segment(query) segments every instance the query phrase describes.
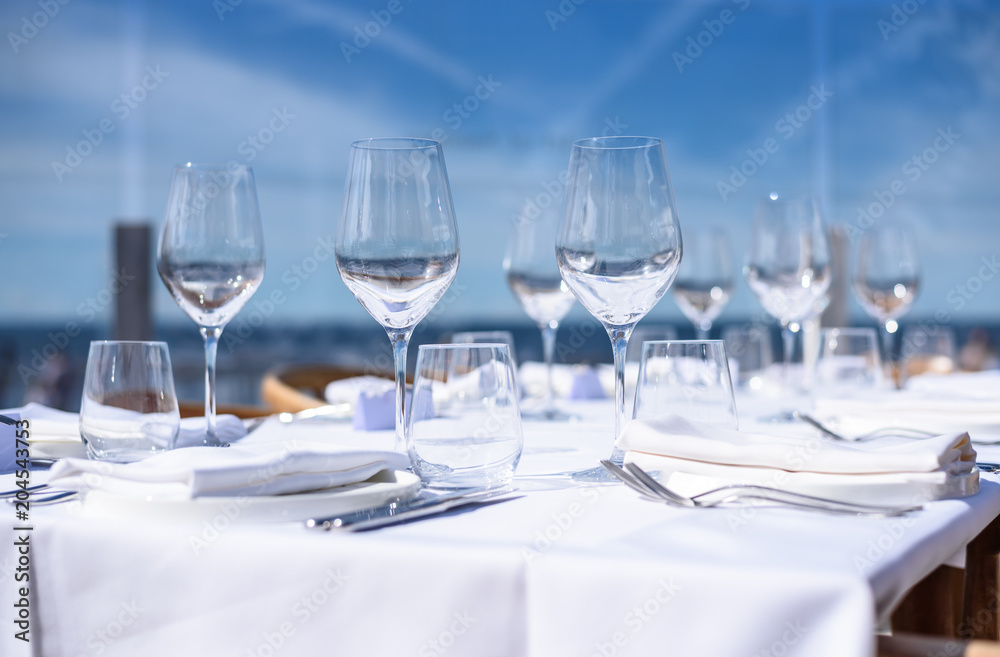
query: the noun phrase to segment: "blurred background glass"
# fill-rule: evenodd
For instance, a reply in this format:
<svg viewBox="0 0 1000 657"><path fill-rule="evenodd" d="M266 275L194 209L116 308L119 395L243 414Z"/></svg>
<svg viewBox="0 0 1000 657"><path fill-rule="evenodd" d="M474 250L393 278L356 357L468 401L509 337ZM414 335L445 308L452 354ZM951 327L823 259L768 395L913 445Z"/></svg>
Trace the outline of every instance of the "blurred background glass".
<svg viewBox="0 0 1000 657"><path fill-rule="evenodd" d="M170 3L83 0L51 5L51 16L34 0L11 0L0 7L5 44L0 59L0 192L5 208L0 223L0 403L10 407L30 398L76 408L89 340L112 338L116 293L137 283L116 265L113 227L119 222L162 225L171 170L185 161L231 161L252 166L256 174L269 272L256 295L227 329L220 345L218 402L256 401L260 373L279 362L320 361L391 372L389 345L338 277L332 253L350 142L374 136L430 137L443 141L464 255L455 282L413 336L415 346L456 330L511 329L521 359L541 360L540 333L508 292L502 263L513 216L561 203L571 142L582 137L638 133L664 139L682 226L717 225L728 231L736 268L743 263L755 201L774 190L801 190L816 195L828 227L840 225L848 254L868 228L888 219L909 227L921 257L921 292L901 324L931 322L953 328L960 351L975 327L976 363L995 362L1000 306L997 158L1000 151L1000 4L770 0L709 3L525 0L497 3L291 0L258 2L186 0ZM161 285L153 285L153 336L170 342L179 397L193 401L202 395L201 340ZM577 306L561 324L556 362L611 361L605 332ZM715 323L722 327L772 322L738 276L730 302ZM827 325L874 325L849 293L832 297ZM660 303L641 324L674 324L682 338L695 332L673 303Z"/></svg>

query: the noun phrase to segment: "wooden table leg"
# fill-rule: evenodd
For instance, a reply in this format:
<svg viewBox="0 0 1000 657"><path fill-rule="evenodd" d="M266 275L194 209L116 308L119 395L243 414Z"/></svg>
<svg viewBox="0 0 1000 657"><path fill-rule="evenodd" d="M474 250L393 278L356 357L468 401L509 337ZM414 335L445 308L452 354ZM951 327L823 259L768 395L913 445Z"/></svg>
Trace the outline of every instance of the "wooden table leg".
<svg viewBox="0 0 1000 657"><path fill-rule="evenodd" d="M963 610L963 587L965 580L962 570L947 566L940 566L911 589L892 614L891 621L893 632L906 632L951 638L958 636L959 625Z"/></svg>
<svg viewBox="0 0 1000 657"><path fill-rule="evenodd" d="M957 629L957 634L963 638L975 639L1000 640L1000 517L992 521L967 547L962 620Z"/></svg>

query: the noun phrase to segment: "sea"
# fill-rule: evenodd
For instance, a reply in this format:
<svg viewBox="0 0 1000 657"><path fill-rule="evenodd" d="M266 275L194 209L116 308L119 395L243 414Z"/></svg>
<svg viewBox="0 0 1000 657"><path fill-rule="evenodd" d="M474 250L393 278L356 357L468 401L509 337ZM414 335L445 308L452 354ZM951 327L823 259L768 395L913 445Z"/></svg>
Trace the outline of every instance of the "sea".
<svg viewBox="0 0 1000 657"><path fill-rule="evenodd" d="M331 364L355 371L392 376L392 354L388 338L380 325L308 324L268 325L222 333L217 356L217 403L260 405L260 383L265 373L273 368L296 364ZM67 323L0 326L0 408L12 408L34 400L63 410L78 411L90 341L115 338L112 327L95 322L84 326ZM178 399L197 402L204 399L205 356L202 338L193 324L156 326L153 339L168 343ZM440 324L429 322L418 325L413 335L408 356L408 371L413 373L419 345L449 342L453 332L509 330L514 340L516 361L542 361L541 335L537 326L525 322ZM594 320L560 325L555 360L562 363L610 363L613 358L610 342L604 329ZM994 350L1000 342L1000 325L950 325L960 347L974 328L987 329ZM642 322L638 328L660 330L677 339L694 339L694 330L688 325L659 325L653 328ZM777 326L769 327L775 355L780 354L780 335ZM715 338L726 325L746 325L750 320L736 320L712 329Z"/></svg>

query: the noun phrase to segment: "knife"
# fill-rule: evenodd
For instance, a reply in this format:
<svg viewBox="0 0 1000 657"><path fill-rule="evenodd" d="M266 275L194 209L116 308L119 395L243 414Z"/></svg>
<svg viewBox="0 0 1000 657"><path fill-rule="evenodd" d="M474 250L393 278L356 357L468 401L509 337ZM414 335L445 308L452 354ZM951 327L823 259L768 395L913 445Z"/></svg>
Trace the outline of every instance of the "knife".
<svg viewBox="0 0 1000 657"><path fill-rule="evenodd" d="M320 530L361 531L379 528L437 514L466 505L501 502L516 499L522 496L495 499L513 492L507 488L493 489L478 489L472 492L466 490L447 494L412 499L326 518L313 518L304 522L307 528Z"/></svg>

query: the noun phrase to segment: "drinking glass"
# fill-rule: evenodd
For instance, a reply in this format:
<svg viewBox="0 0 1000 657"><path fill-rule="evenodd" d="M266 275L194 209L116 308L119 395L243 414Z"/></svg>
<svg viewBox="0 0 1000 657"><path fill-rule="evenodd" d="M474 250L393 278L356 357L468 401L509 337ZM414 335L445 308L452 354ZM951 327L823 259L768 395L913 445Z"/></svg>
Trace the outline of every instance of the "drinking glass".
<svg viewBox="0 0 1000 657"><path fill-rule="evenodd" d="M895 360L893 356L893 335L898 329L897 320L908 312L917 295L919 287L919 265L914 241L911 233L904 227L898 224L887 223L872 227L863 235L859 244L853 288L855 296L866 313L880 323L884 362L891 367Z"/></svg>
<svg viewBox="0 0 1000 657"><path fill-rule="evenodd" d="M556 408L552 378L555 347L559 323L576 303L576 298L562 278L554 254L556 235L559 225L559 212L551 207L530 218L525 211L515 216L504 261L504 267L508 285L526 314L538 324L542 334L543 352L547 375L544 404L536 414L540 419L549 420L568 419L568 415Z"/></svg>
<svg viewBox="0 0 1000 657"><path fill-rule="evenodd" d="M738 429L738 418L725 346L721 340L657 341L644 343L636 392L633 419L644 419L666 414L675 414L691 421Z"/></svg>
<svg viewBox="0 0 1000 657"><path fill-rule="evenodd" d="M682 255L681 233L662 140L645 137L605 137L579 140L572 147L565 201L556 247L557 260L563 279L583 306L604 325L612 342L615 365L615 439L620 435L625 416L625 357L629 338L637 322L644 317L663 296L675 277ZM579 481L609 481L602 467L573 475ZM610 460L621 465L624 453L614 446Z"/></svg>
<svg viewBox="0 0 1000 657"><path fill-rule="evenodd" d="M946 374L954 371L958 355L954 330L949 327L938 324L920 324L906 327L903 332L901 351L902 371L899 383L904 383L906 378L926 373Z"/></svg>
<svg viewBox="0 0 1000 657"><path fill-rule="evenodd" d="M753 324L727 327L722 335L731 369L736 372L737 385L747 387L752 390L759 390L763 388L767 369L773 364L773 353L770 334L766 326Z"/></svg>
<svg viewBox="0 0 1000 657"><path fill-rule="evenodd" d="M787 196L783 194L773 193L758 203L753 223L750 247L744 272L748 284L766 311L781 322L784 351L784 377L787 386L790 378L790 364L794 346L794 335L799 327L799 323L815 314L830 285L832 276L829 249L824 225L814 199L806 196Z"/></svg>
<svg viewBox="0 0 1000 657"><path fill-rule="evenodd" d="M261 225L253 173L249 167L232 163L228 165L188 164L175 167L168 200L165 223L159 241L157 262L158 272L177 304L198 325L205 342L206 358L206 432L201 444L211 446L222 445L217 435L215 387L217 346L224 327L248 302L263 279L265 263Z"/></svg>
<svg viewBox="0 0 1000 657"><path fill-rule="evenodd" d="M670 292L681 311L695 326L699 340L708 340L713 321L719 316L729 300L734 286L729 241L726 233L718 229L687 229L684 236L684 258Z"/></svg>
<svg viewBox="0 0 1000 657"><path fill-rule="evenodd" d="M456 332L452 334L450 342L457 344L499 343L508 345L511 358L515 365L517 361L513 335L510 331L500 330L495 331L474 331Z"/></svg>
<svg viewBox="0 0 1000 657"><path fill-rule="evenodd" d="M90 346L85 375L80 416L80 432L91 459L130 463L172 448L178 434L180 418L168 348L163 342L95 341Z"/></svg>
<svg viewBox="0 0 1000 657"><path fill-rule="evenodd" d="M507 485L512 479L522 451L523 440L514 370L507 344L476 344L421 345L418 352L412 405L408 417L406 447L414 470L425 483L434 487L453 488Z"/></svg>
<svg viewBox="0 0 1000 657"><path fill-rule="evenodd" d="M643 323L643 326L637 326L633 331L629 339L629 346L626 352L627 374L629 365L633 364L637 366L641 359L643 342L652 341L661 341L668 340L673 341L678 339L677 331L673 326L669 325Z"/></svg>
<svg viewBox="0 0 1000 657"><path fill-rule="evenodd" d="M459 261L458 234L442 148L439 142L426 139L390 138L361 140L352 145L335 250L337 268L346 285L369 314L385 328L393 347L396 385L395 416L395 449L404 451L406 360L408 342L416 325L430 312L455 278Z"/></svg>
<svg viewBox="0 0 1000 657"><path fill-rule="evenodd" d="M827 328L822 330L821 349L817 364L817 379L824 393L839 393L855 391L859 389L876 389L881 387L883 382L877 335L873 328Z"/></svg>

